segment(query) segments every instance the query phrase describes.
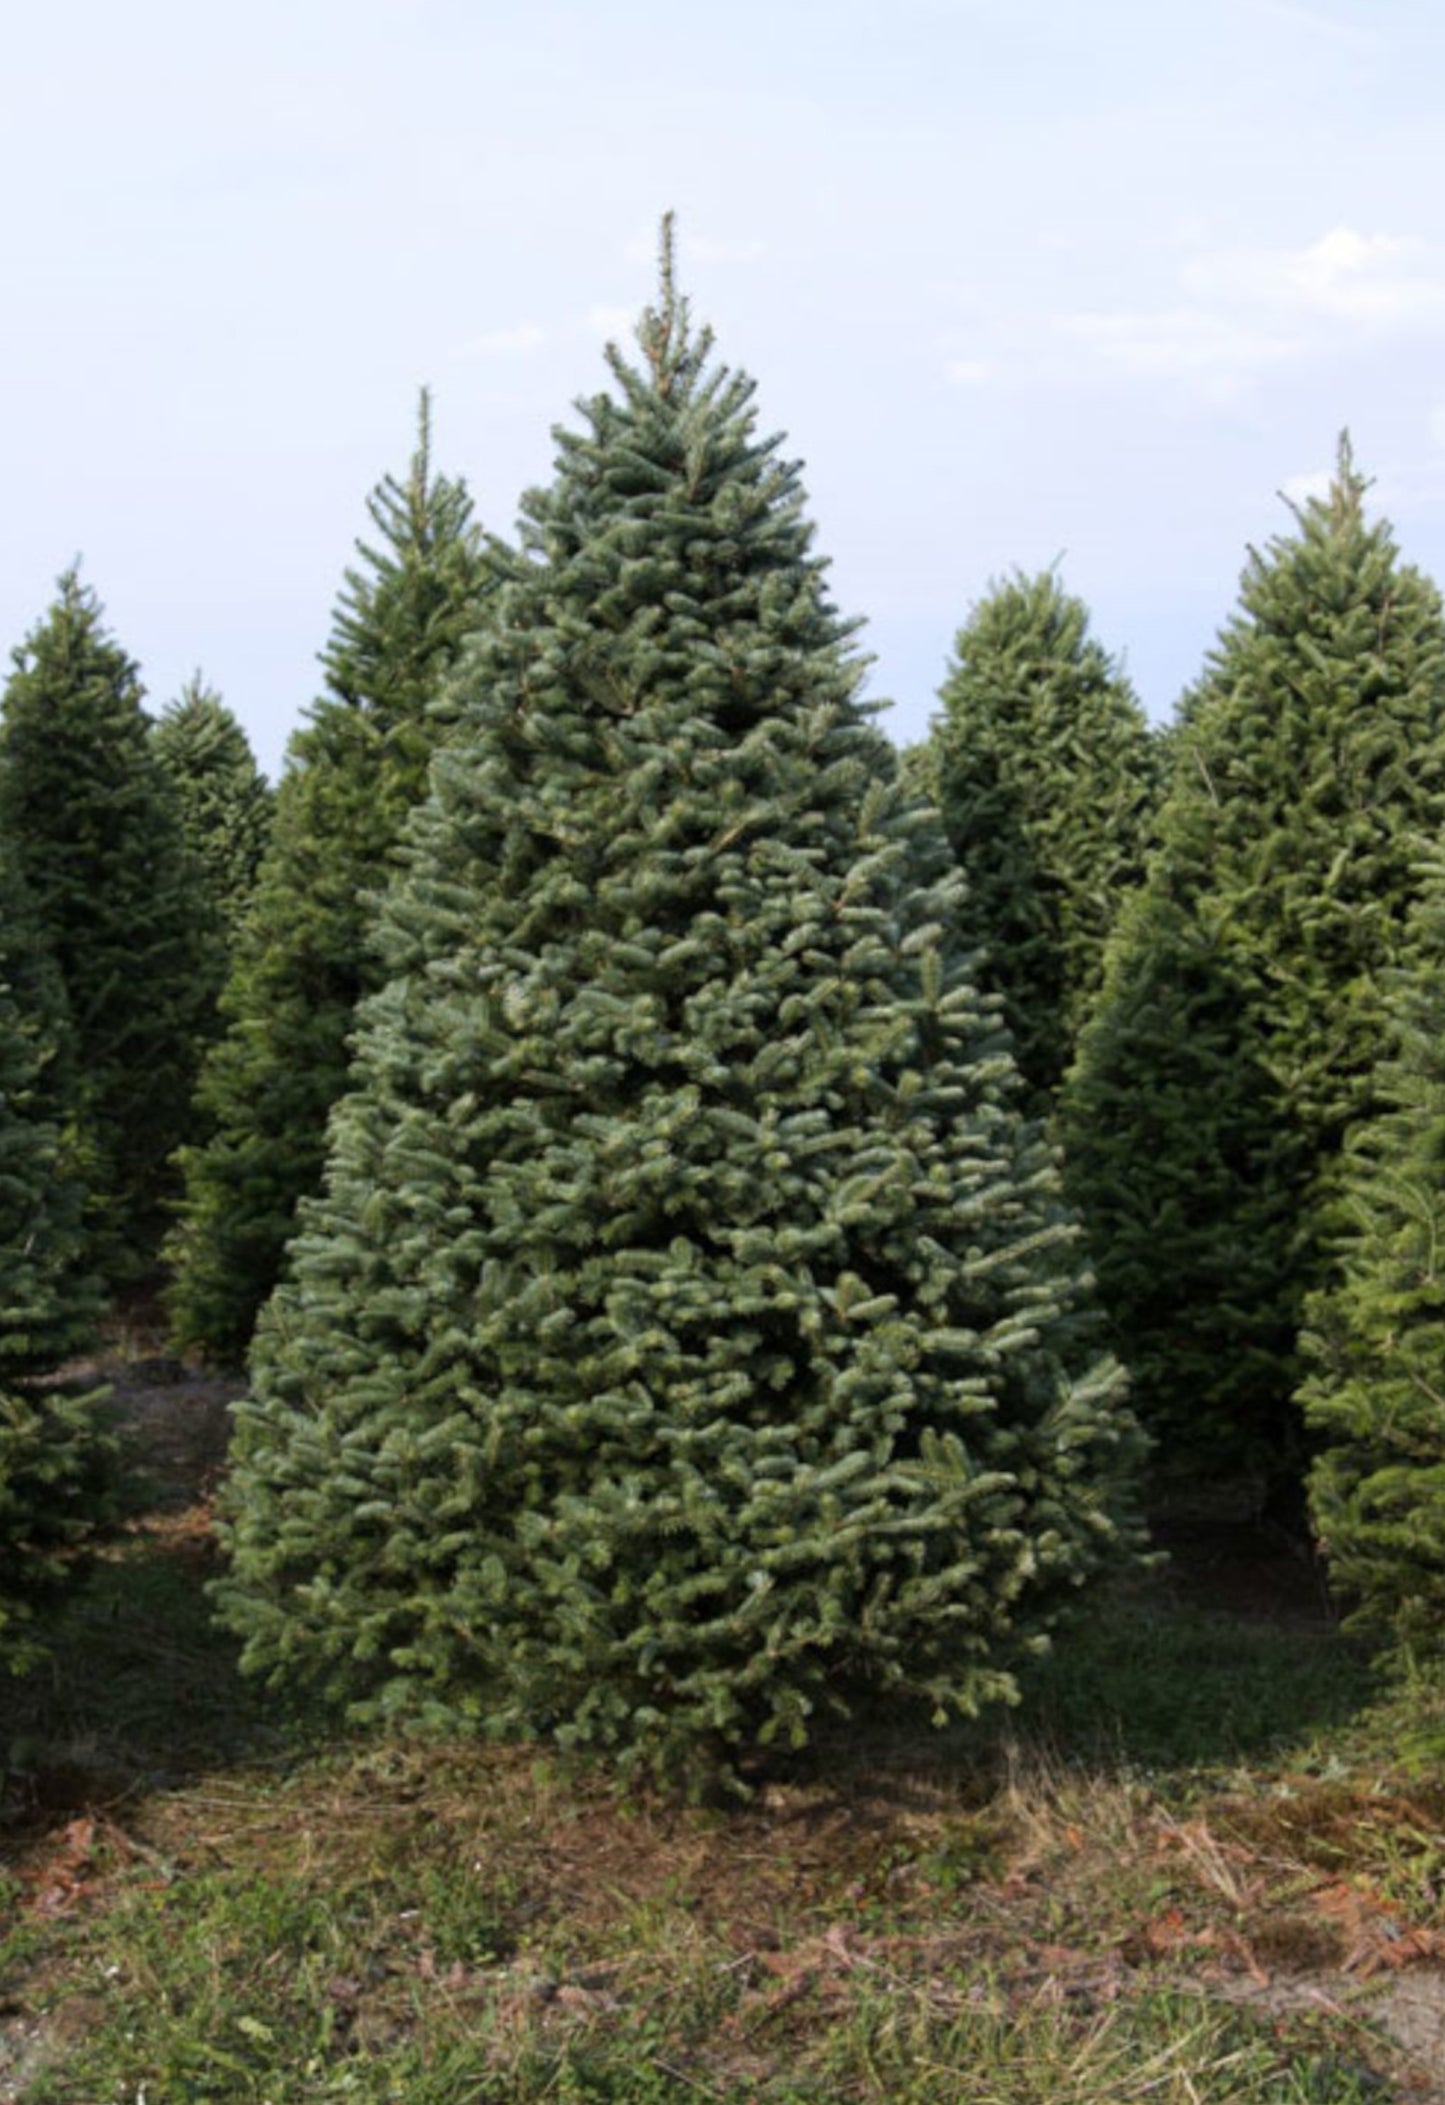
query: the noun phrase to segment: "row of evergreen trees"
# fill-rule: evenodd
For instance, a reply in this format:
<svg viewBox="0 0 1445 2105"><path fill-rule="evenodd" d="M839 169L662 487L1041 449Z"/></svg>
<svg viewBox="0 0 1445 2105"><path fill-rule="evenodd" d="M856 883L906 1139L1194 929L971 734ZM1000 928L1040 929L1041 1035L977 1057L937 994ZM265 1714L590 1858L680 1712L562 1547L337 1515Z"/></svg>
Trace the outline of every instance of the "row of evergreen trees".
<svg viewBox="0 0 1445 2105"><path fill-rule="evenodd" d="M717 366L674 291L666 252L662 300L559 448L556 482L528 500L518 548L482 536L464 487L432 473L426 415L408 479L383 482L323 660L327 689L293 742L272 817L233 723L198 683L157 727L75 580L17 661L0 730L0 832L25 901L5 964L15 1146L50 1152L54 1259L36 1273L73 1325L11 1355L24 1405L94 1312L95 1275L153 1261L166 1217L180 1342L253 1371L225 1501L225 1611L258 1669L320 1680L359 1708L550 1732L670 1769L806 1733L814 1710L866 1684L965 1711L1009 1691L1011 1666L1085 1580L1129 1552L1141 1420L1157 1477L1226 1478L1286 1504L1310 1471L1316 1523L1345 1583L1402 1641L1428 1647L1440 1608L1445 1454L1432 1291L1441 1077L1435 1067L1445 627L1437 594L1369 520L1353 462L1247 570L1240 609L1174 727L1159 738L1055 575L1005 580L963 627L931 740L899 764L857 697L864 666L827 596L794 468L756 434L749 382ZM124 721L135 780L109 798L150 829L142 900L74 822L88 765L25 746L81 641L114 662L73 685ZM103 946L127 904L149 1000ZM1105 1320L1079 1274L1082 1218Z"/></svg>

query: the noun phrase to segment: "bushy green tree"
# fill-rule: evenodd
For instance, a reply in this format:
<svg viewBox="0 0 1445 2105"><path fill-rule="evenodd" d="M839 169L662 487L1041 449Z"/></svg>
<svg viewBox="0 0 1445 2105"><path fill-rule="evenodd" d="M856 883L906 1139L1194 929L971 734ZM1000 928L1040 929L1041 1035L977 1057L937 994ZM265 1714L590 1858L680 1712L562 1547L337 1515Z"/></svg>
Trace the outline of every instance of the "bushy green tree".
<svg viewBox="0 0 1445 2105"><path fill-rule="evenodd" d="M1084 1214L1140 1414L1157 1435L1163 1463L1296 1485L1301 1464L1297 1338L1304 1296L1327 1281L1341 1152L1349 1135L1372 1111L1389 975L1409 959L1420 840L1438 837L1445 815L1445 620L1435 586L1399 560L1389 526L1366 518L1364 485L1344 443L1331 490L1297 509L1295 531L1249 557L1240 603L1183 715L1151 873L1111 946L1106 986L1065 1099L1064 1128L1072 1192Z"/></svg>
<svg viewBox="0 0 1445 2105"><path fill-rule="evenodd" d="M197 902L170 789L155 759L136 667L106 631L97 597L71 572L62 577L54 606L15 655L0 722L0 834L33 903L40 944L59 975L67 1017L64 1072L75 1139L88 1192L95 1259L117 1283L146 1276L154 1266L173 1185L170 1158L185 1133L205 996L205 922Z"/></svg>
<svg viewBox="0 0 1445 2105"><path fill-rule="evenodd" d="M80 1189L67 1170L63 1137L46 1113L49 1075L63 1018L63 998L37 939L34 912L4 844L0 841L0 1671L20 1671L38 1656L32 1621L34 1602L60 1578L68 1551L94 1519L105 1445L91 1399L31 1386L33 1376L50 1371L91 1342L102 1310L98 1282L84 1273Z"/></svg>
<svg viewBox="0 0 1445 2105"><path fill-rule="evenodd" d="M0 1375L0 1672L24 1673L46 1654L35 1625L35 1610L57 1590L73 1570L76 1551L108 1511L112 1441L102 1426L99 1391L80 1392L62 1387L11 1386Z"/></svg>
<svg viewBox="0 0 1445 2105"><path fill-rule="evenodd" d="M279 1275L298 1200L319 1185L328 1110L343 1087L354 1007L379 976L366 945L370 896L382 884L402 818L421 793L443 720L437 706L443 683L480 616L491 570L466 487L432 473L428 413L424 397L419 445L404 482L387 476L367 501L376 536L347 575L323 661L327 688L289 748L267 851L222 1001L225 1031L205 1060L198 1096L210 1132L185 1155L183 1223L171 1246L177 1271L171 1311L178 1343L227 1364L243 1359L258 1309Z"/></svg>
<svg viewBox="0 0 1445 2105"><path fill-rule="evenodd" d="M59 1121L67 1092L54 1075L67 1027L63 992L40 938L33 904L5 843L0 839L0 1385L53 1369L91 1343L102 1310L99 1284L85 1269L86 1239L82 1227L82 1193Z"/></svg>
<svg viewBox="0 0 1445 2105"><path fill-rule="evenodd" d="M980 952L979 984L1001 994L1021 1073L1037 1110L1048 1110L1072 1058L1079 1030L1101 982L1104 946L1124 897L1139 883L1158 798L1156 755L1147 721L1128 681L1089 632L1088 609L1050 572L996 582L960 630L923 761L952 847L966 878L960 938Z"/></svg>
<svg viewBox="0 0 1445 2105"><path fill-rule="evenodd" d="M229 951L250 903L271 826L274 795L256 763L242 726L222 700L196 674L153 726L153 749L176 795L184 841L203 882Z"/></svg>
<svg viewBox="0 0 1445 2105"><path fill-rule="evenodd" d="M1344 1256L1337 1281L1308 1304L1305 1344L1309 1372L1300 1394L1307 1419L1323 1445L1310 1478L1313 1514L1334 1584L1353 1605L1358 1622L1385 1635L1398 1651L1420 1663L1445 1656L1445 869L1436 868L1419 910L1418 951L1397 989L1396 1032L1381 1077L1382 1110L1349 1151Z"/></svg>
<svg viewBox="0 0 1445 2105"><path fill-rule="evenodd" d="M260 1325L225 1505L231 1568L221 1599L251 1668L322 1681L368 1716L399 1714L618 1750L624 1762L705 1774L756 1742L805 1739L813 1712L860 1682L955 1713L1010 1695L1010 1667L1121 1541L1118 1484L1133 1441L1115 1367L1097 1357L1049 1156L1013 1112L1010 1056L944 934L958 887L933 809L901 791L894 757L857 699L861 670L827 597L796 473L755 430L751 382L717 367L674 295L665 251L663 303L642 319L639 365L610 354L615 390L585 403L581 429L560 432L557 481L528 502L527 552L460 686L458 735L439 753L380 924L391 980L362 1010L352 1088L335 1113L327 1179Z"/></svg>

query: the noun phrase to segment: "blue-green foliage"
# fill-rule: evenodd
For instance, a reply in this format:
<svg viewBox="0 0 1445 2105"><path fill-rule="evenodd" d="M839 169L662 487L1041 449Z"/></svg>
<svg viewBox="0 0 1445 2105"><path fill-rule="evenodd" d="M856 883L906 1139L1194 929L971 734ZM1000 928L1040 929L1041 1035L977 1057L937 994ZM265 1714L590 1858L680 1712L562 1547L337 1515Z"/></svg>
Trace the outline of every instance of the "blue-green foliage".
<svg viewBox="0 0 1445 2105"><path fill-rule="evenodd" d="M751 382L717 367L666 278L663 305L643 318L638 366L612 353L613 384L559 440L557 480L528 503L525 550L453 695L461 717L412 823L379 930L391 979L362 1009L351 1088L333 1118L325 1197L305 1210L290 1273L262 1316L223 1519L232 1566L220 1598L255 1670L322 1681L359 1709L602 1745L665 1770L707 1769L759 1741L804 1739L813 1711L862 1681L953 1713L1010 1695L1010 1666L1128 1535L1119 1488L1134 1449L1115 1366L1098 1355L1049 1156L1015 1116L1013 1062L947 939L958 887L934 810L909 795L857 696L862 671L826 595L796 472L755 429Z"/></svg>

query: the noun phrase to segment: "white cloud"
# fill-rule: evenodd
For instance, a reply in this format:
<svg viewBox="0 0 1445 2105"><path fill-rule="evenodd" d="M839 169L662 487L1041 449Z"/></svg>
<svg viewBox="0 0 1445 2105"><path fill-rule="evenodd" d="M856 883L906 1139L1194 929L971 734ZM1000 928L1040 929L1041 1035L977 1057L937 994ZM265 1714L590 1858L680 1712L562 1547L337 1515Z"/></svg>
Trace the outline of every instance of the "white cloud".
<svg viewBox="0 0 1445 2105"><path fill-rule="evenodd" d="M1093 354L1100 364L1135 377L1174 379L1217 396L1237 393L1265 370L1356 343L1445 337L1445 255L1419 241L1339 226L1299 249L1236 247L1195 253L1178 271L1179 299L1154 311L1073 313L1054 317L1057 333Z"/></svg>
<svg viewBox="0 0 1445 2105"><path fill-rule="evenodd" d="M951 383L962 386L978 386L986 383L994 377L995 368L989 361L975 359L955 360L946 367L946 377Z"/></svg>
<svg viewBox="0 0 1445 2105"><path fill-rule="evenodd" d="M584 319L584 325L588 333L604 340L612 340L630 335L635 318L633 310L627 307L598 305L589 309Z"/></svg>
<svg viewBox="0 0 1445 2105"><path fill-rule="evenodd" d="M1216 397L1232 396L1250 375L1293 359L1301 347L1293 334L1203 307L1185 305L1153 312L1085 313L1059 317L1056 326L1064 336L1107 366L1132 377L1173 379L1187 382Z"/></svg>
<svg viewBox="0 0 1445 2105"><path fill-rule="evenodd" d="M1430 411L1427 422L1428 432L1432 445L1445 451L1445 403L1438 404Z"/></svg>
<svg viewBox="0 0 1445 2105"><path fill-rule="evenodd" d="M488 332L471 340L465 348L468 356L486 356L525 353L538 348L546 341L546 332L535 323L525 323L512 328Z"/></svg>
<svg viewBox="0 0 1445 2105"><path fill-rule="evenodd" d="M1327 467L1289 476L1282 485L1282 495L1292 504L1301 505L1311 500L1322 500L1327 497L1333 481L1332 473Z"/></svg>

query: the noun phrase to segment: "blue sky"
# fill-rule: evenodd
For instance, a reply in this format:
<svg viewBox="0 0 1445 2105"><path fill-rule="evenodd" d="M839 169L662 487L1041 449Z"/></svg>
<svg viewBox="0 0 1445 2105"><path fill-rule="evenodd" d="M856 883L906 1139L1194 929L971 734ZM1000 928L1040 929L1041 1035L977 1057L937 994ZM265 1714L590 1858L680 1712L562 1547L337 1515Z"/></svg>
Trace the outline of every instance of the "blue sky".
<svg viewBox="0 0 1445 2105"><path fill-rule="evenodd" d="M163 0L74 0L66 9L13 11L0 80L0 642L18 644L76 553L159 710L197 666L226 695L270 772L318 684L316 660L372 484L409 457L419 384L433 387L437 465L468 480L485 523L508 533L521 489L550 475L550 427L604 380L601 348L651 296L659 214L678 212L683 283L725 357L758 379L760 417L800 460L840 609L863 616L895 736L924 730L955 631L993 576L1058 560L1154 716L1166 716L1232 606L1246 549L1290 525L1278 492L1309 488L1346 425L1407 557L1445 579L1445 7L1419 0L740 0L709 10L664 1L260 0L221 10Z"/></svg>

